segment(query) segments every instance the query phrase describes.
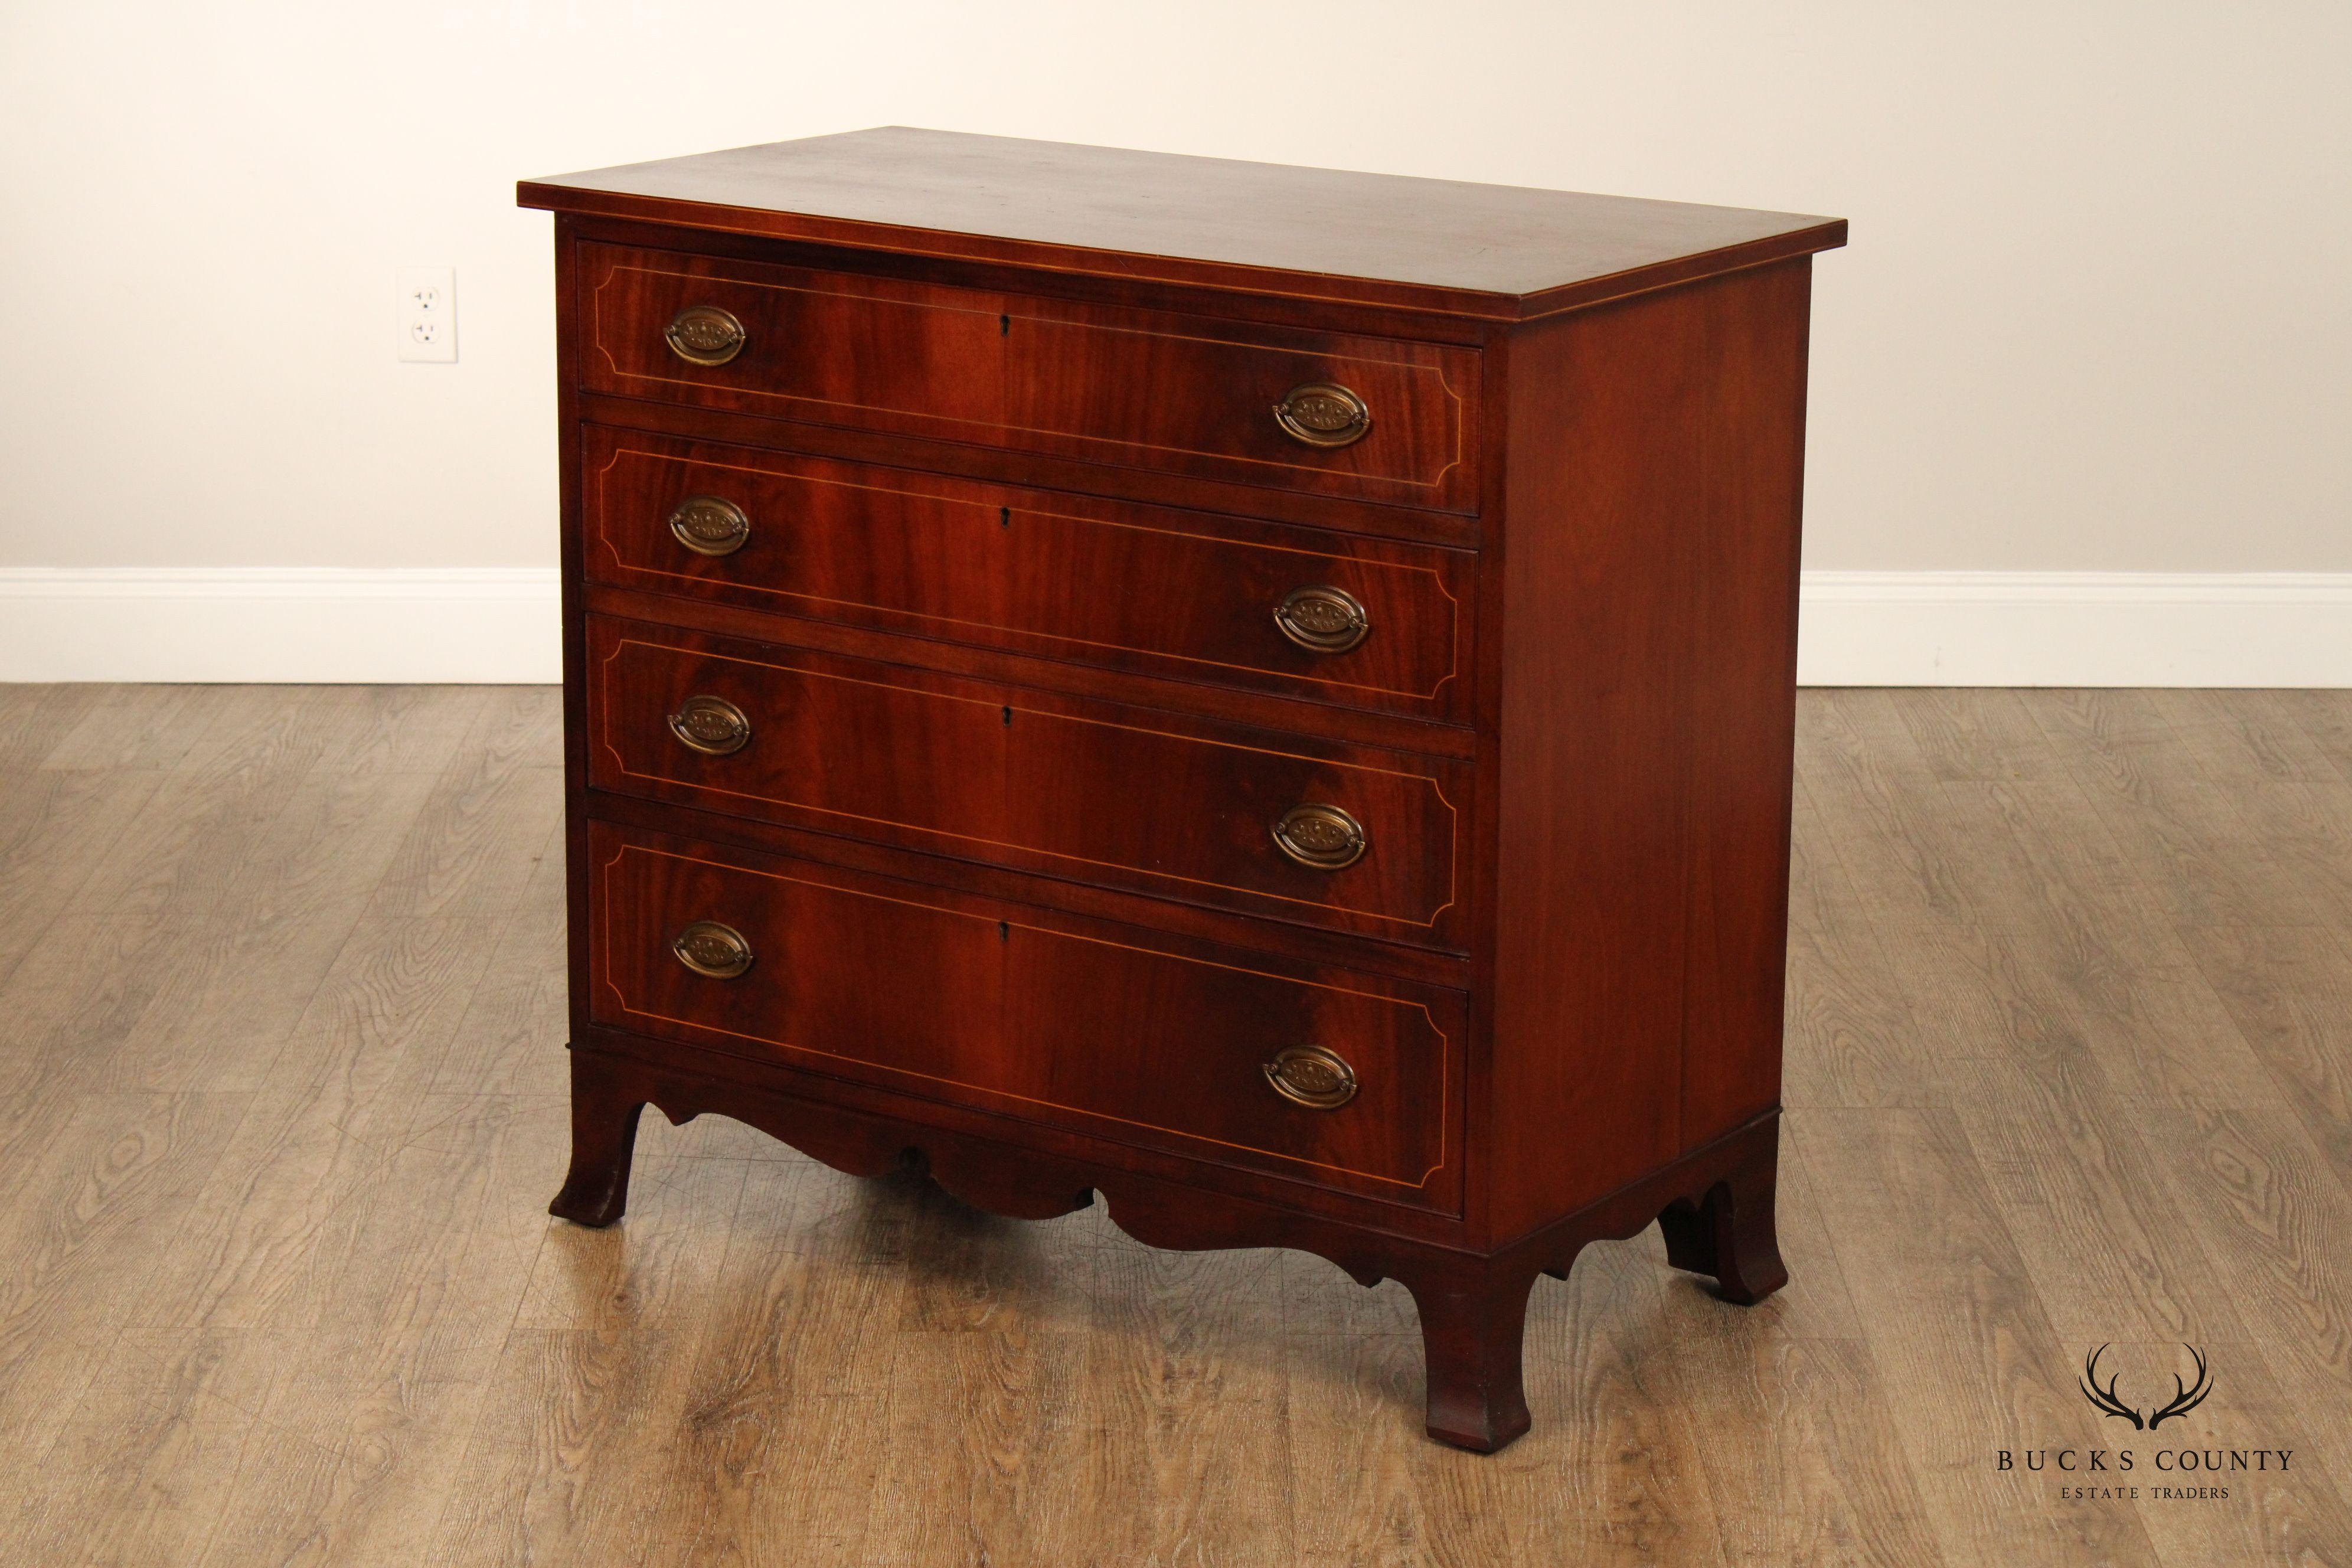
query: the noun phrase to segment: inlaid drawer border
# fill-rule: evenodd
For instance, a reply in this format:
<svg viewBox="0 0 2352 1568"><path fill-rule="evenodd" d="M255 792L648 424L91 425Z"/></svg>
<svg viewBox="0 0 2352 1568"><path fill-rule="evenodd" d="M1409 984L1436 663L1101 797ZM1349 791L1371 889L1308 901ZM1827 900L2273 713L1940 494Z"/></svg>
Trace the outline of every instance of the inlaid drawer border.
<svg viewBox="0 0 2352 1568"><path fill-rule="evenodd" d="M1044 718L1177 740L1185 742L1418 782L1426 785L1447 815L1447 882L1444 899L1423 920L1386 914L1331 900L1301 899L1260 889L1062 853L1031 845L988 839L887 818L835 810L705 783L690 783L631 769L618 749L600 731L595 741L612 761L616 775L658 785L781 806L818 816L874 824L940 838L1137 875L1313 910L1330 910L1366 920L1409 929L1430 930L1458 902L1461 868L1460 813L1433 775L1218 740L1162 729L1012 704L697 649L618 634L596 675L604 689L601 707L608 721L616 706L610 666L632 647L665 655L689 652L698 658L937 699Z"/></svg>
<svg viewBox="0 0 2352 1568"><path fill-rule="evenodd" d="M1330 470L1307 462L1278 460L1190 447L1168 446L1066 430L975 419L961 419L838 398L815 399L750 386L730 386L739 395L784 403L810 403L942 425L963 425L1143 452L1160 452L1283 471L1324 476ZM598 300L624 271L696 282L719 280L735 286L982 316L1013 314L1008 310L987 310L970 306L923 303L893 298L887 290L863 293L849 289L815 288L729 275L717 268L706 274L616 261L607 266L590 293ZM1434 377L1451 412L1452 456L1427 480L1381 475L1376 482L1434 493L1446 489L1446 479L1465 462L1465 397L1453 385L1442 363L1423 363L1408 358L1355 355ZM1060 325L1081 324L1088 331L1175 342L1199 342L1327 363L1341 356L1314 350L1296 349L1241 337L1223 337L1093 322L1071 323L1052 316L1030 314L1023 319ZM708 390L713 383L684 376L646 374L624 371L600 336L604 312L592 307L587 319L598 328L589 344L603 358L617 385L638 382ZM1008 300L1045 297L1005 294ZM1360 337L1357 341L1378 343L1378 338ZM725 258L710 258L721 267Z"/></svg>
<svg viewBox="0 0 2352 1568"><path fill-rule="evenodd" d="M1287 1163L1411 1191L1425 1191L1432 1178L1450 1167L1453 1139L1450 1101L1454 1041L1427 1004L1370 991L1183 955L1160 948L1118 942L1002 916L979 915L941 904L888 895L812 878L791 876L712 857L682 854L642 844L624 843L600 866L596 889L602 952L615 952L613 900L604 895L606 875L632 852L785 882L1037 933L1058 940L1082 942L1314 989L1329 991L1422 1013L1430 1032L1440 1042L1439 1158L1412 1181L1292 1155L1176 1127L1141 1121L811 1047L744 1033L713 1023L650 1012L632 1005L613 978L611 964L600 962L596 977L628 1016L747 1041L757 1046L853 1064L860 1068L961 1089L1093 1121L1130 1127Z"/></svg>
<svg viewBox="0 0 2352 1568"><path fill-rule="evenodd" d="M840 599L764 585L632 564L624 560L608 532L598 531L597 541L619 574L651 575L824 605L837 605L944 626L966 626L1218 669L1232 669L1279 680L1376 693L1433 703L1460 672L1462 605L1447 587L1443 574L1431 567L1238 539L1223 535L1104 520L1034 507L1017 508L1016 514L1275 553L1346 560L1354 567L1427 575L1449 608L1448 669L1423 691L1298 673L1286 669L1201 658L1158 648L1108 642L991 622L959 619L859 600ZM611 457L593 476L599 488L599 515L609 515L601 487L624 457L634 456L667 464L712 469L925 500L956 500L921 490L823 478L743 464L681 457L646 447L616 444Z"/></svg>

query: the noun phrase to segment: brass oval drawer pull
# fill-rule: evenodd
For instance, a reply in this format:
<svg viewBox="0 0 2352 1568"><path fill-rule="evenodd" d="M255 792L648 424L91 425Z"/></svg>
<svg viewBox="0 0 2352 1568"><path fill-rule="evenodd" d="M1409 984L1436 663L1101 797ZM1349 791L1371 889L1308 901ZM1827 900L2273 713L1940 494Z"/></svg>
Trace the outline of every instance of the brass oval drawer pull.
<svg viewBox="0 0 2352 1568"><path fill-rule="evenodd" d="M1328 804L1310 803L1293 807L1273 826L1273 837L1284 853L1298 863L1317 869L1334 870L1351 865L1362 857L1368 847L1368 837L1362 826L1345 810Z"/></svg>
<svg viewBox="0 0 2352 1568"><path fill-rule="evenodd" d="M681 743L697 752L714 756L724 756L740 751L751 739L751 724L747 716L738 706L716 696L698 695L688 698L677 712L667 715L667 723Z"/></svg>
<svg viewBox="0 0 2352 1568"><path fill-rule="evenodd" d="M1274 619L1284 636L1296 645L1316 654L1336 654L1350 650L1365 640L1370 631L1368 614L1362 604L1347 592L1328 584L1300 587L1287 595L1275 611Z"/></svg>
<svg viewBox="0 0 2352 1568"><path fill-rule="evenodd" d="M1268 1083L1282 1096L1302 1106L1323 1110L1336 1110L1350 1101L1358 1092L1359 1082L1353 1068L1334 1052L1320 1047L1295 1047L1285 1049L1262 1066Z"/></svg>
<svg viewBox="0 0 2352 1568"><path fill-rule="evenodd" d="M1371 420L1368 406L1362 398L1346 387L1331 384L1309 384L1294 388L1274 406L1275 418L1285 434L1306 445L1326 449L1349 446L1368 433Z"/></svg>
<svg viewBox="0 0 2352 1568"><path fill-rule="evenodd" d="M736 357L748 342L748 332L740 320L725 309L709 305L691 305L678 311L664 331L665 340L673 353L687 363L706 367L723 365Z"/></svg>
<svg viewBox="0 0 2352 1568"><path fill-rule="evenodd" d="M718 979L731 979L741 975L751 966L755 957L746 939L737 930L718 921L698 921L685 927L673 941L670 949L680 963L698 974Z"/></svg>
<svg viewBox="0 0 2352 1568"><path fill-rule="evenodd" d="M741 508L723 498L711 495L694 495L682 500L667 517L667 525L676 538L688 549L705 556L718 557L731 554L747 543L752 524Z"/></svg>

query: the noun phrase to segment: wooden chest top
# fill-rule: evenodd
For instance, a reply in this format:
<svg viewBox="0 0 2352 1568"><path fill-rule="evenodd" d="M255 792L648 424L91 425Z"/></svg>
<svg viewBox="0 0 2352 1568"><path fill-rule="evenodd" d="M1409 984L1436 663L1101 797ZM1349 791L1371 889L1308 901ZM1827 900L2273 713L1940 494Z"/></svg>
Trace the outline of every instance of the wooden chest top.
<svg viewBox="0 0 2352 1568"><path fill-rule="evenodd" d="M1528 319L1697 277L1843 246L1845 221L1799 215L1185 156L890 127L523 181L517 195L524 206L768 237L1510 321Z"/></svg>

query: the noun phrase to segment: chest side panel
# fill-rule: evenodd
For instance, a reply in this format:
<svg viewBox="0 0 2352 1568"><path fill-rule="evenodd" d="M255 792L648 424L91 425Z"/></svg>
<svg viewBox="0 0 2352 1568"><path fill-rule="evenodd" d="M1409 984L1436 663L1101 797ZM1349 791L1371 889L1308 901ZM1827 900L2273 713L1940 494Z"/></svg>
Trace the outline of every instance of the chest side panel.
<svg viewBox="0 0 2352 1568"><path fill-rule="evenodd" d="M1567 1212L1777 1103L1785 938L1797 540L1808 263L1799 260L1670 290L1526 328L1512 341L1509 475L1506 504L1494 1041L1492 1226L1503 1238Z"/></svg>

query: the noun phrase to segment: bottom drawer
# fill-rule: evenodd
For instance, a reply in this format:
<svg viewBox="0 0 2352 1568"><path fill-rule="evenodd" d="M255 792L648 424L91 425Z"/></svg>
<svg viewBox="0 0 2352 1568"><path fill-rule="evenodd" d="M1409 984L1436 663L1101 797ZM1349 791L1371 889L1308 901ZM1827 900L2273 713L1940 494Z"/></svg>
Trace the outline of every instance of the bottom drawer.
<svg viewBox="0 0 2352 1568"><path fill-rule="evenodd" d="M603 1024L760 1057L1080 1131L1421 1207L1459 1211L1460 994L1239 952L1222 963L1156 948L1150 932L1089 925L1048 911L596 823L591 833L592 1017Z"/></svg>

